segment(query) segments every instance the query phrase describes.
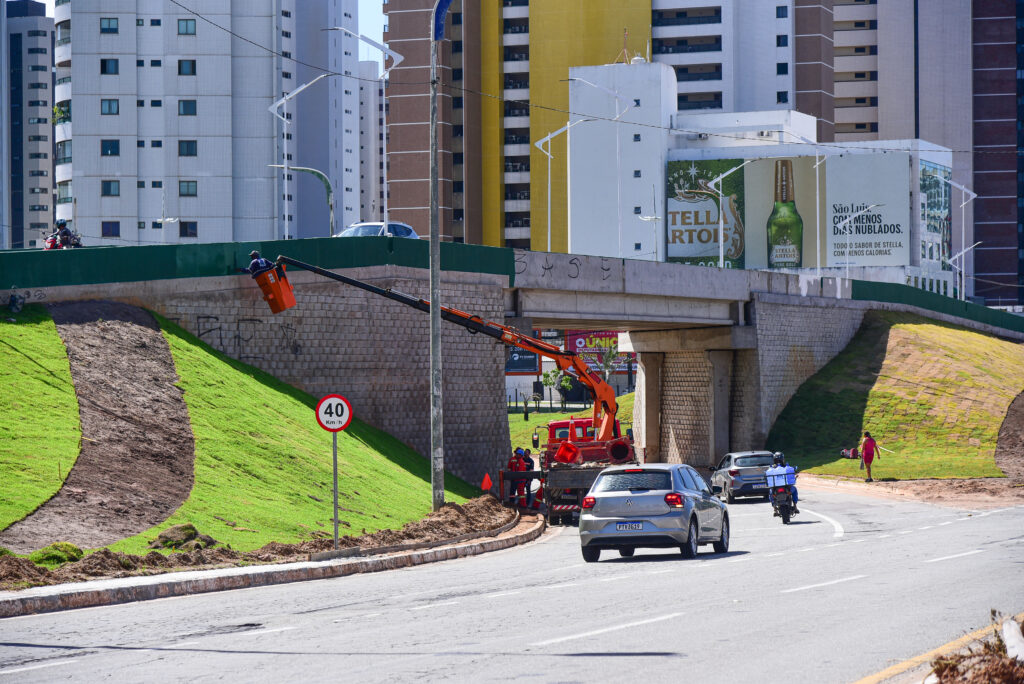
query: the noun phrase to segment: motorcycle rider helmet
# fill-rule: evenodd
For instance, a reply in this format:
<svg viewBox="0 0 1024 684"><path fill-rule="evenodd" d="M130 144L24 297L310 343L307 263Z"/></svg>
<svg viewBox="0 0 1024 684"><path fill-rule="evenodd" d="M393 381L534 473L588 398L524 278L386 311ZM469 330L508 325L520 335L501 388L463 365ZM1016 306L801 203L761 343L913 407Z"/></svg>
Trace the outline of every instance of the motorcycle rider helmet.
<svg viewBox="0 0 1024 684"><path fill-rule="evenodd" d="M67 223L66 220L62 219L58 219L55 223L55 228L59 229L65 227Z"/></svg>
<svg viewBox="0 0 1024 684"><path fill-rule="evenodd" d="M783 452L774 452L773 463L776 465L784 465L785 461Z"/></svg>

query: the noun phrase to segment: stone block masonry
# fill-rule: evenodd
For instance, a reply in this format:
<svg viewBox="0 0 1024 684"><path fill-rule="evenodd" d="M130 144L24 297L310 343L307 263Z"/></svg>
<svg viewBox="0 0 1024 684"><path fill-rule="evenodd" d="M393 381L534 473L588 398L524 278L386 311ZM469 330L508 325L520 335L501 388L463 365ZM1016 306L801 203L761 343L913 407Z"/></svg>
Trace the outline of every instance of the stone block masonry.
<svg viewBox="0 0 1024 684"><path fill-rule="evenodd" d="M681 351L664 354L661 383L661 406L660 461L670 463L687 463L693 465L711 465L712 365L704 351Z"/></svg>

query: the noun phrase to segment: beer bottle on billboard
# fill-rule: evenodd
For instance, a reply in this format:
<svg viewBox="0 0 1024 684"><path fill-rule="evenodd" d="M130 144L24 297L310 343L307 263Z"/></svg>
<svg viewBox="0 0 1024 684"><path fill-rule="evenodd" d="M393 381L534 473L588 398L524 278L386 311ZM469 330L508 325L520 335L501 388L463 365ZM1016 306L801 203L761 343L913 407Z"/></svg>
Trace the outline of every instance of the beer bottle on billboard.
<svg viewBox="0 0 1024 684"><path fill-rule="evenodd" d="M795 205L795 192L793 184L793 169L791 160L784 159L775 161L774 207L767 223L767 251L769 268L799 268L802 264L803 223Z"/></svg>

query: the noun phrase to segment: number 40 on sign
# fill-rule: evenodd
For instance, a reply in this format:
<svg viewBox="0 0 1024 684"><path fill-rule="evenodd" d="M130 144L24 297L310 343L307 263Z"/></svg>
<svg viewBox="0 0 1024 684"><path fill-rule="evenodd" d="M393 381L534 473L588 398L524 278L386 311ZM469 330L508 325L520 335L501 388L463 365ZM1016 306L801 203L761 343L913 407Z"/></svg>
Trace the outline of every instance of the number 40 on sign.
<svg viewBox="0 0 1024 684"><path fill-rule="evenodd" d="M352 409L348 400L339 394L331 394L323 397L317 405L316 414L319 425L327 431L336 432L344 430L349 426L352 418Z"/></svg>

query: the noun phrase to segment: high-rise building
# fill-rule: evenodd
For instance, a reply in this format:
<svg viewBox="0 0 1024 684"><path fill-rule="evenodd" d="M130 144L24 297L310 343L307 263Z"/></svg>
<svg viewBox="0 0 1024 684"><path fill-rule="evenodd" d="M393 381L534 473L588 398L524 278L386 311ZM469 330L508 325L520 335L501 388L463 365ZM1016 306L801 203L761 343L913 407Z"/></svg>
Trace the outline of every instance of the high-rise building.
<svg viewBox="0 0 1024 684"><path fill-rule="evenodd" d="M271 104L317 76L318 69L301 67L298 60L342 74L356 68L354 39L320 31L332 25L355 25L340 0L306 4L291 0L262 0L204 5L199 16L171 4L105 7L97 3L58 2L56 6L56 113L58 217L70 220L90 245L238 241L327 234L327 204L321 183L298 172L269 167L286 162L325 171L338 187L339 205L357 207L357 187L346 181L344 169L356 166L354 118L334 115L356 107L357 95L345 96L354 85L334 76L290 99L282 111L287 125L268 111ZM345 148L354 149L349 161L343 159ZM349 134L353 144L341 142Z"/></svg>
<svg viewBox="0 0 1024 684"><path fill-rule="evenodd" d="M1 112L8 128L3 147L7 163L4 175L0 179L9 211L3 211L5 247L20 248L37 246L52 224L53 210L53 143L51 118L53 114L53 20L45 16L45 4L30 0L12 0L4 3L6 16L5 45L6 104Z"/></svg>
<svg viewBox="0 0 1024 684"><path fill-rule="evenodd" d="M382 151L384 118L383 101L383 84L378 80L380 69L378 62L371 60L359 61L359 154L360 192L359 196L360 220L368 221L383 220L383 156Z"/></svg>
<svg viewBox="0 0 1024 684"><path fill-rule="evenodd" d="M9 74L9 53L7 33L7 22L6 11L0 9L0 115L0 149L0 249L10 249L10 193L5 189L10 176L9 165L9 141L10 137L9 92L8 80Z"/></svg>
<svg viewBox="0 0 1024 684"><path fill-rule="evenodd" d="M1021 123L1024 112L1024 53L1021 48L1024 31L1024 2L1008 0L973 1L972 37L973 43L973 78L974 168L973 183L968 184L979 196L971 203L976 223L973 241L981 242L973 252L975 294L989 304L1004 305L1024 302L1024 225L1021 218L1024 213L1024 185Z"/></svg>

